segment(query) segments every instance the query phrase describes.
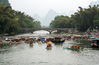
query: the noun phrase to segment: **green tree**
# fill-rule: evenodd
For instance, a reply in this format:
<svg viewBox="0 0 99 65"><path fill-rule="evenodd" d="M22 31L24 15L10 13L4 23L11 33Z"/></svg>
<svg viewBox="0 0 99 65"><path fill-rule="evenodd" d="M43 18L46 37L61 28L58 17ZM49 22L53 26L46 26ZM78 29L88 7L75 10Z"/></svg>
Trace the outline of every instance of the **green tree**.
<svg viewBox="0 0 99 65"><path fill-rule="evenodd" d="M1 35L3 33L10 33L8 34L20 32L19 30L23 28L33 28L40 27L40 22L36 22L32 17L25 14L21 12L13 10L12 9L10 6L7 6L0 3L0 31Z"/></svg>
<svg viewBox="0 0 99 65"><path fill-rule="evenodd" d="M79 7L80 10L71 16L72 22L72 23L76 23L74 24L75 28L79 29L78 30L83 32L89 30L87 29L93 30L94 28L94 18L97 14L99 9L98 6L94 5L93 7L89 6L89 8L85 9L87 8L83 8Z"/></svg>
<svg viewBox="0 0 99 65"><path fill-rule="evenodd" d="M11 7L10 6L6 6L2 4L0 4L0 33L9 33L13 32L18 31L18 27L17 26L18 24L16 20L15 19L15 15L14 15ZM13 28L13 29L12 30L12 28Z"/></svg>
<svg viewBox="0 0 99 65"><path fill-rule="evenodd" d="M69 21L70 23L70 20L68 16L56 16L54 20L50 23L50 27L55 28L70 28L71 27Z"/></svg>

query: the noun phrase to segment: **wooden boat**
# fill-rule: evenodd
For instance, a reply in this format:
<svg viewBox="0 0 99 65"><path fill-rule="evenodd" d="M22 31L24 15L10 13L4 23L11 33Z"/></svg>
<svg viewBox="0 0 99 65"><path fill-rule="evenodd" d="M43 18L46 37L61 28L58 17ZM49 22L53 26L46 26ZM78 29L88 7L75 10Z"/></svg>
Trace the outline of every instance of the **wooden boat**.
<svg viewBox="0 0 99 65"><path fill-rule="evenodd" d="M52 49L52 45L51 47L46 47L47 50L51 50Z"/></svg>
<svg viewBox="0 0 99 65"><path fill-rule="evenodd" d="M58 41L54 40L51 42L56 43L62 43L66 40L62 40Z"/></svg>
<svg viewBox="0 0 99 65"><path fill-rule="evenodd" d="M66 49L75 51L79 51L80 50L80 46L78 45L74 45L70 47L64 47L64 49Z"/></svg>
<svg viewBox="0 0 99 65"><path fill-rule="evenodd" d="M10 41L14 41L18 42L22 39L20 38L15 38Z"/></svg>
<svg viewBox="0 0 99 65"><path fill-rule="evenodd" d="M92 39L91 42L91 47L95 48L99 48L99 39Z"/></svg>
<svg viewBox="0 0 99 65"><path fill-rule="evenodd" d="M64 47L63 49L66 49L75 51L79 51L81 49L79 49L67 48Z"/></svg>
<svg viewBox="0 0 99 65"><path fill-rule="evenodd" d="M65 40L59 37L55 37L52 41L54 43L63 43Z"/></svg>

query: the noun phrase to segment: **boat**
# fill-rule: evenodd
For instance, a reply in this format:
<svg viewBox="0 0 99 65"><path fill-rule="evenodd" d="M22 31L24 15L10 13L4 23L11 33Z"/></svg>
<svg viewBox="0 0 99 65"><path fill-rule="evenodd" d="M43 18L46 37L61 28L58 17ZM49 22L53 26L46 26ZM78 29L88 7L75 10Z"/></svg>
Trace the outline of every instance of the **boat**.
<svg viewBox="0 0 99 65"><path fill-rule="evenodd" d="M62 47L65 49L76 51L79 51L81 47L80 47L78 43L77 45L75 45L68 47Z"/></svg>
<svg viewBox="0 0 99 65"><path fill-rule="evenodd" d="M52 49L52 45L51 47L46 47L47 50L51 50Z"/></svg>
<svg viewBox="0 0 99 65"><path fill-rule="evenodd" d="M65 48L62 49L66 49L75 51L79 51L80 49L68 48L63 47Z"/></svg>
<svg viewBox="0 0 99 65"><path fill-rule="evenodd" d="M91 42L91 47L95 48L99 48L99 37L98 39L96 38L94 39L92 39Z"/></svg>
<svg viewBox="0 0 99 65"><path fill-rule="evenodd" d="M62 40L58 41L54 40L51 42L56 43L62 43L66 40Z"/></svg>
<svg viewBox="0 0 99 65"><path fill-rule="evenodd" d="M60 37L56 37L51 41L54 43L63 43L65 40Z"/></svg>

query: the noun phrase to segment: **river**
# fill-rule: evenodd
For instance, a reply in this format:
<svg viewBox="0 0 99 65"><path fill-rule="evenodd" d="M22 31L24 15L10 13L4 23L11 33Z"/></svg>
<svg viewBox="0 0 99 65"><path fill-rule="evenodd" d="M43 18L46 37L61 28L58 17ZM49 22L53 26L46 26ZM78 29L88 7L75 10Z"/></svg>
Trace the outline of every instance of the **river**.
<svg viewBox="0 0 99 65"><path fill-rule="evenodd" d="M84 48L83 50L79 51L75 51L64 49L62 48L66 46L67 46L74 41L70 40L70 41L67 40L66 40L63 45L58 45L52 44L52 49L48 50L46 48L46 44L38 44L37 42L35 43L34 44L32 48L30 45L23 42L21 42L21 44L17 45L9 46L11 47L1 48L0 51L0 65L99 65L99 50L92 50L92 48ZM31 36L31 34L27 34L22 35L24 36L25 35L29 35ZM34 34L32 34L33 35L35 36L35 32Z"/></svg>

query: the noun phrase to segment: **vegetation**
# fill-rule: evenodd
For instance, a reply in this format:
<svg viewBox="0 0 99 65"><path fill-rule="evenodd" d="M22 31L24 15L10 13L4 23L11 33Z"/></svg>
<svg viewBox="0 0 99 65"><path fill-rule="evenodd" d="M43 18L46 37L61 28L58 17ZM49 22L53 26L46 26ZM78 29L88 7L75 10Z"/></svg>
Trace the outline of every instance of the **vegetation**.
<svg viewBox="0 0 99 65"><path fill-rule="evenodd" d="M58 16L56 17L55 17L54 21L51 22L50 26L53 28L70 28L71 27L70 24L71 26L70 22L70 18L67 16Z"/></svg>
<svg viewBox="0 0 99 65"><path fill-rule="evenodd" d="M79 7L79 10L73 14L72 13L71 17L63 16L58 16L51 22L50 26L53 28L58 28L56 27L63 28L70 28L70 27L78 29L78 31L84 32L88 30L88 28L91 32L93 29L97 29L95 28L99 29L99 6L97 5L98 6L94 5L93 7L89 6L89 8L85 8Z"/></svg>
<svg viewBox="0 0 99 65"><path fill-rule="evenodd" d="M9 6L4 5L0 3L0 34L5 33L10 33L8 34L13 33L17 33L20 29L21 28L39 28L40 26L40 22L36 21L31 17L25 14L18 11L12 10L13 9Z"/></svg>
<svg viewBox="0 0 99 65"><path fill-rule="evenodd" d="M0 0L1 3L7 6L10 6L10 4L8 0Z"/></svg>

